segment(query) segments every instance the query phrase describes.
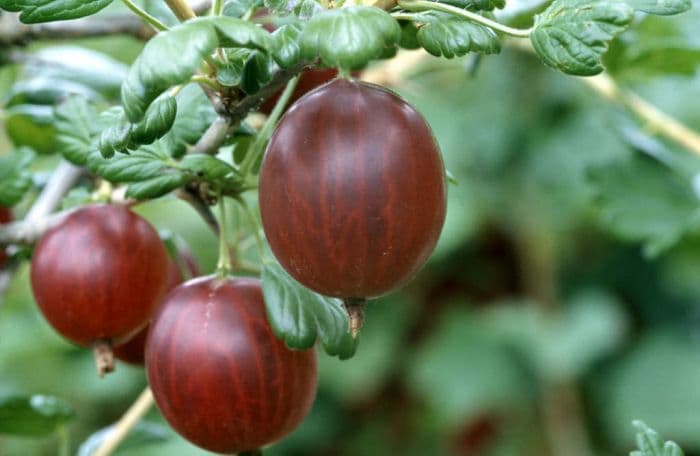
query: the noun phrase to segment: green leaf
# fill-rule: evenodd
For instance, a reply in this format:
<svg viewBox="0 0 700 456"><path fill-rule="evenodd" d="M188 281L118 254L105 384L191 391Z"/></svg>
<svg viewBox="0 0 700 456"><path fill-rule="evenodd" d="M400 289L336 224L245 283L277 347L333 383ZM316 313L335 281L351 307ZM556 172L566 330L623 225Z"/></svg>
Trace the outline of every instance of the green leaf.
<svg viewBox="0 0 700 456"><path fill-rule="evenodd" d="M180 157L186 152L189 145L195 144L210 125L216 119L216 114L211 103L200 87L196 85L188 85L180 91L176 98L177 100L178 108L174 123L171 130L161 140L163 146L173 157Z"/></svg>
<svg viewBox="0 0 700 456"><path fill-rule="evenodd" d="M401 37L401 29L397 21L386 12L376 7L351 6L344 8L327 10L312 17L303 31L301 38L301 56L306 60L312 61L319 57L324 66L351 69L361 68L374 59L380 58L388 48L396 47Z"/></svg>
<svg viewBox="0 0 700 456"><path fill-rule="evenodd" d="M55 21L74 19L91 15L101 10L110 4L113 0L0 0L0 9L3 9L14 12L21 12L20 17L21 22L28 24Z"/></svg>
<svg viewBox="0 0 700 456"><path fill-rule="evenodd" d="M180 164L181 167L192 172L198 177L204 180L215 183L215 181L235 172L234 168L225 162L213 156L205 154L189 154L183 158Z"/></svg>
<svg viewBox="0 0 700 456"><path fill-rule="evenodd" d="M113 107L100 114L100 118L107 122L108 126L100 133L98 141L98 148L103 157L108 158L112 157L117 152L125 152L131 143L131 135L132 125L128 120L122 107Z"/></svg>
<svg viewBox="0 0 700 456"><path fill-rule="evenodd" d="M634 9L625 3L612 0L556 0L542 13L536 16L531 38L535 50L547 65L570 74L585 76L594 75L603 71L601 58L608 48L610 41L629 25L634 15Z"/></svg>
<svg viewBox="0 0 700 456"><path fill-rule="evenodd" d="M163 425L156 423L141 420L130 431L128 435L124 440L120 442L119 448L121 451L132 450L151 444L169 440L173 436L168 428ZM95 453L114 430L115 426L111 425L99 430L88 437L80 446L78 450L77 456L91 456Z"/></svg>
<svg viewBox="0 0 700 456"><path fill-rule="evenodd" d="M500 39L490 28L468 21L444 15L436 15L433 21L428 22L417 31L417 42L432 55L450 58L462 56L470 52L477 52L487 54L499 53L501 49Z"/></svg>
<svg viewBox="0 0 700 456"><path fill-rule="evenodd" d="M7 106L12 106L24 104L29 105L50 105L59 102L67 96L78 95L95 101L101 97L92 89L80 83L62 79L46 77L41 69L36 69L35 76L29 79L19 81L12 86L8 96ZM30 74L31 68L25 68L25 74Z"/></svg>
<svg viewBox="0 0 700 456"><path fill-rule="evenodd" d="M684 454L681 448L675 442L671 441L664 442L657 432L649 427L643 422L639 420L634 420L633 425L637 430L636 440L639 450L631 452L629 456L683 456Z"/></svg>
<svg viewBox="0 0 700 456"><path fill-rule="evenodd" d="M610 166L592 169L588 175L596 192L600 210L600 220L602 224L622 239L643 242L646 255L655 256L674 245L688 232L700 228L700 204L691 184L664 167L641 158L636 158L620 166Z"/></svg>
<svg viewBox="0 0 700 456"><path fill-rule="evenodd" d="M189 21L158 35L148 42L140 55L130 69L127 77L122 86L122 100L128 119L135 124L141 120L151 102L163 92L173 85L186 82L199 67L204 57L210 55L216 47L241 47L264 50L271 46L271 37L267 32L250 22L224 16L199 18Z"/></svg>
<svg viewBox="0 0 700 456"><path fill-rule="evenodd" d="M131 145L141 145L152 144L155 140L160 138L170 131L174 123L177 112L177 103L175 98L169 95L164 95L153 102L146 112L144 118L132 128L131 135Z"/></svg>
<svg viewBox="0 0 700 456"><path fill-rule="evenodd" d="M272 76L271 71L271 60L269 56L258 51L253 51L248 57L243 67L240 86L243 91L248 94L255 94L266 84L270 81Z"/></svg>
<svg viewBox="0 0 700 456"><path fill-rule="evenodd" d="M93 105L89 104L85 98L74 95L55 108L55 116L56 140L58 152L71 162L79 166L84 166L87 161L87 157L92 149L92 139L101 129L102 125L96 121L98 115Z"/></svg>
<svg viewBox="0 0 700 456"><path fill-rule="evenodd" d="M292 349L306 349L312 347L319 338L326 352L330 355L345 359L352 357L357 347L358 340L352 338L349 332L347 314L340 300L323 296L305 288L286 273L277 262L266 260L263 266L262 278L263 290L269 322L277 337L285 342Z"/></svg>
<svg viewBox="0 0 700 456"><path fill-rule="evenodd" d="M51 434L75 416L74 412L70 404L56 397L39 395L31 396L13 396L0 399L0 433L19 436L41 437Z"/></svg>
<svg viewBox="0 0 700 456"><path fill-rule="evenodd" d="M250 11L253 11L263 5L262 0L225 0L223 8L223 15L238 18L240 18Z"/></svg>
<svg viewBox="0 0 700 456"><path fill-rule="evenodd" d="M189 177L179 172L169 171L155 178L129 184L126 195L131 198L142 199L156 198L164 195L184 185L189 181Z"/></svg>
<svg viewBox="0 0 700 456"><path fill-rule="evenodd" d="M490 11L496 8L502 9L506 4L506 0L438 0L437 3L443 3L448 4L473 11Z"/></svg>
<svg viewBox="0 0 700 456"><path fill-rule="evenodd" d="M679 14L687 11L691 9L692 4L691 0L625 0L628 4L637 10L651 14L665 16Z"/></svg>
<svg viewBox="0 0 700 456"><path fill-rule="evenodd" d="M144 147L129 155L120 154L110 159L91 164L90 169L111 182L123 183L139 181L157 177L168 169L167 157L163 157L154 152L153 148L148 148Z"/></svg>
<svg viewBox="0 0 700 456"><path fill-rule="evenodd" d="M0 155L0 206L11 207L18 203L27 191L32 185L32 174L27 168L34 158L34 154L30 149L24 148L20 148L13 153Z"/></svg>
<svg viewBox="0 0 700 456"><path fill-rule="evenodd" d="M50 106L23 104L10 107L6 110L7 116L4 120L4 126L7 134L15 146L26 146L31 148L41 154L50 154L56 152L55 145L55 130L53 124L53 108Z"/></svg>
<svg viewBox="0 0 700 456"><path fill-rule="evenodd" d="M232 87L240 85L243 75L244 68L250 53L247 49L235 49L227 53L228 61L224 64L219 65L216 77L218 82L225 87Z"/></svg>
<svg viewBox="0 0 700 456"><path fill-rule="evenodd" d="M284 25L274 31L272 35L273 37L272 56L276 63L282 68L288 68L301 61L301 53L300 40L304 25L300 22L295 22L291 24Z"/></svg>

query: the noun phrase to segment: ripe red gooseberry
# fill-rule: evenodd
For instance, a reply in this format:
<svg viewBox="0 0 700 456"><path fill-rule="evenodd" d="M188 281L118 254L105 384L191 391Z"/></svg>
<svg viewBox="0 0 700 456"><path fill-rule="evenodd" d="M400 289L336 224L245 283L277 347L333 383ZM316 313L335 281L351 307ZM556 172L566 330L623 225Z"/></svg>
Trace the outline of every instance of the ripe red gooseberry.
<svg viewBox="0 0 700 456"><path fill-rule="evenodd" d="M155 229L145 220L124 206L116 205L94 205L80 208L68 215L61 223L47 231L36 246L31 265L31 286L38 306L49 323L64 337L80 346L96 345L105 350L107 345L117 345L126 340L147 323L166 291L168 267L168 254ZM101 374L110 370L110 366L97 366Z"/></svg>
<svg viewBox="0 0 700 456"><path fill-rule="evenodd" d="M392 291L408 281L425 262L435 247L445 218L446 204L445 170L438 146L427 123L413 107L389 90L372 84L346 79L337 79L307 94L291 107L281 120L269 143L261 166L259 196L263 227L273 253L287 272L305 286L322 294L349 299L376 297Z"/></svg>
<svg viewBox="0 0 700 456"><path fill-rule="evenodd" d="M10 209L2 206L0 206L0 224L11 222L12 216ZM2 268L7 260L7 256L5 248L0 246L0 268Z"/></svg>
<svg viewBox="0 0 700 456"><path fill-rule="evenodd" d="M315 350L297 351L288 349L273 333L267 321L260 280L249 278L222 278L211 276L191 280L172 291L153 319L146 347L146 362L148 378L156 402L164 417L177 432L195 444L210 451L228 454L254 450L280 439L295 429L307 414L315 397L317 382L317 363Z"/></svg>
<svg viewBox="0 0 700 456"><path fill-rule="evenodd" d="M179 256L183 264L179 266L175 258L171 255L169 258L168 267L167 290L170 291L185 280L181 268L184 267L188 277L196 277L201 273L198 265L191 252L184 245L178 246L178 250L175 254ZM119 359L130 364L143 366L145 362L145 345L150 325L148 325L125 343L113 348L114 356Z"/></svg>

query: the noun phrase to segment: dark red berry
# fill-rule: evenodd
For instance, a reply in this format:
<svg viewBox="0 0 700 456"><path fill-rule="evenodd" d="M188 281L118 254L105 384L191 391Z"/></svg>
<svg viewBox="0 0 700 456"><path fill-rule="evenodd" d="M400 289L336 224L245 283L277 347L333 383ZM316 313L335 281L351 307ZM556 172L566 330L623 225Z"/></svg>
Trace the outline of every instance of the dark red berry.
<svg viewBox="0 0 700 456"><path fill-rule="evenodd" d="M287 272L307 287L326 295L347 298L377 297L394 290L409 280L425 262L436 244L444 221L446 206L445 170L440 153L429 126L416 110L392 92L379 86L351 80L337 79L309 93L289 109L270 140L261 168L259 197L264 230L273 252Z"/></svg>
<svg viewBox="0 0 700 456"><path fill-rule="evenodd" d="M168 266L168 254L157 233L149 223L125 207L117 205L95 205L78 209L44 235L36 247L31 266L31 284L36 301L47 320L64 337L81 346L88 346L97 341L105 341L116 344L132 335L146 324L165 294Z"/></svg>
<svg viewBox="0 0 700 456"><path fill-rule="evenodd" d="M267 321L260 283L258 279L202 277L189 281L172 291L153 319L146 348L146 363L149 382L159 408L170 425L185 438L210 451L228 454L254 450L282 438L296 428L307 414L315 397L317 382L317 364L315 350L297 351L291 350L275 337Z"/></svg>
<svg viewBox="0 0 700 456"><path fill-rule="evenodd" d="M326 69L308 69L303 71L300 75L297 85L288 102L289 107L307 93L316 88L332 80L337 77L338 73L337 69L333 68ZM274 108L282 93L283 89L277 92L277 93L265 100L258 110L269 115Z"/></svg>
<svg viewBox="0 0 700 456"><path fill-rule="evenodd" d="M144 365L145 361L145 347L147 336L150 326L148 325L125 343L113 349L116 358L133 365ZM185 280L182 273L181 268L177 263L176 259L170 257L168 265L168 269L167 290L170 291ZM187 272L189 277L195 277L200 275L200 270L196 261L189 250L179 247L177 253L180 257Z"/></svg>
<svg viewBox="0 0 700 456"><path fill-rule="evenodd" d="M12 215L10 209L0 206L0 225L11 221ZM2 268L6 262L7 258L6 252L4 247L0 246L0 268Z"/></svg>

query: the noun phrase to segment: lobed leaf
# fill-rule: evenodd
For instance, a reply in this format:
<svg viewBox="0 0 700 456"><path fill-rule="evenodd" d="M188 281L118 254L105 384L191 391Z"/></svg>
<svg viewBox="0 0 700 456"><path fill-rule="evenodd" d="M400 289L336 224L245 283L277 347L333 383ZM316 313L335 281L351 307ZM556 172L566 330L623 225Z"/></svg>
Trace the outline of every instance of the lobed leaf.
<svg viewBox="0 0 700 456"><path fill-rule="evenodd" d="M276 336L285 342L288 347L296 349L309 349L319 338L327 354L341 358L346 359L353 356L357 347L358 340L351 337L348 327L348 317L341 300L320 295L304 287L296 281L275 261L268 260L263 264L262 285L269 322Z"/></svg>
<svg viewBox="0 0 700 456"><path fill-rule="evenodd" d="M599 74L603 69L601 58L608 48L610 41L630 24L634 14L634 9L625 3L612 0L556 0L542 13L535 17L535 24L530 37L535 50L546 64L566 73L584 76Z"/></svg>
<svg viewBox="0 0 700 456"><path fill-rule="evenodd" d="M633 425L637 430L636 440L639 450L631 452L629 456L683 456L684 454L681 448L674 442L670 441L664 442L657 432L649 427L643 421L635 420Z"/></svg>
<svg viewBox="0 0 700 456"><path fill-rule="evenodd" d="M374 59L380 58L389 48L395 48L401 37L401 29L397 21L386 12L378 8L361 6L351 6L345 8L326 10L312 17L303 31L301 37L301 58L311 61L319 58L324 66L351 69L361 68Z"/></svg>
<svg viewBox="0 0 700 456"><path fill-rule="evenodd" d="M28 168L33 159L35 154L29 149L25 148L21 148L12 153L0 156L0 206L11 207L18 203L27 191L32 185L32 174Z"/></svg>
<svg viewBox="0 0 700 456"><path fill-rule="evenodd" d="M499 53L501 49L501 43L495 32L489 28L473 22L439 14L433 21L428 22L418 30L416 36L418 43L432 55L450 58L462 56L470 52L489 54Z"/></svg>

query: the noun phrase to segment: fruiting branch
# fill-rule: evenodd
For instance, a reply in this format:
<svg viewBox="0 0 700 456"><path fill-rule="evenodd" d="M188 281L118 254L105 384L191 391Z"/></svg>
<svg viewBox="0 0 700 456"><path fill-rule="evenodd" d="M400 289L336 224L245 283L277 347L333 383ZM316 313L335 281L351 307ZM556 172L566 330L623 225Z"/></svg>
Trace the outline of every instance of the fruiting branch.
<svg viewBox="0 0 700 456"><path fill-rule="evenodd" d="M126 437L133 428L139 421L149 410L152 406L154 402L151 390L147 387L119 420L106 438L93 454L93 456L110 456L118 446Z"/></svg>

